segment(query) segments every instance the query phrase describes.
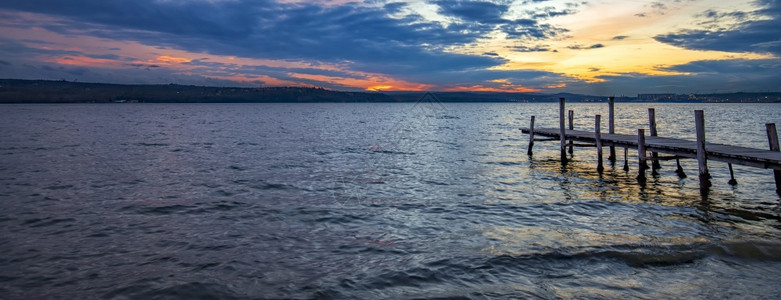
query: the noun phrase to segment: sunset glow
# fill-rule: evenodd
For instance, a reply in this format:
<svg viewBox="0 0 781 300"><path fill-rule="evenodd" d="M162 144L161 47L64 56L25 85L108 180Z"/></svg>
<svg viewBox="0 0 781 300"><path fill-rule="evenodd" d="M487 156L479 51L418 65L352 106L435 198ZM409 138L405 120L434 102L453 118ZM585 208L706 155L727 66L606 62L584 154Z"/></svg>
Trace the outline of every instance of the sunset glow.
<svg viewBox="0 0 781 300"><path fill-rule="evenodd" d="M410 90L536 92L590 92L598 88L612 94L646 92L688 92L692 90L745 91L774 89L780 80L779 1L724 1L707 0L666 2L642 1L588 1L575 3L557 0L541 1L457 1L443 2L412 0L399 2L369 1L278 1L272 7L250 1L217 1L195 0L184 3L148 0L121 7L106 2L84 3L89 9L75 11L56 1L32 4L13 2L0 4L0 78L51 79L122 83L171 83L231 86L315 86L341 90L389 91Z"/></svg>

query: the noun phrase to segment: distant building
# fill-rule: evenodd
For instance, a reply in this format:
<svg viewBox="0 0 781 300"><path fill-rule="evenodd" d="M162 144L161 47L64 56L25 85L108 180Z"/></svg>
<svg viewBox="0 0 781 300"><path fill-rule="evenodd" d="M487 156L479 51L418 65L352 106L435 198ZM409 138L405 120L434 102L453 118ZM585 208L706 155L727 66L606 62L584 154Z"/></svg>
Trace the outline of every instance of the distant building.
<svg viewBox="0 0 781 300"><path fill-rule="evenodd" d="M649 101L668 100L672 100L676 98L675 94L668 93L670 94L638 94L638 100L643 101Z"/></svg>

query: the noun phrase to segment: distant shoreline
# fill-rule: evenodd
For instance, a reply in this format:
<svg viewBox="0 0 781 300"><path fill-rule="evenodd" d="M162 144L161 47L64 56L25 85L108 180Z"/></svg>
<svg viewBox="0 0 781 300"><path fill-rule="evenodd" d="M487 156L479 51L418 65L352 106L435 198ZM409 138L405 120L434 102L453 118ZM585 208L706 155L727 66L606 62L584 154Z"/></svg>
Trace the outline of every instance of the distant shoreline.
<svg viewBox="0 0 781 300"><path fill-rule="evenodd" d="M564 93L553 94L483 92L433 92L427 96L425 92L394 92L390 93L334 91L321 88L293 87L272 87L252 88L230 87L215 87L169 84L165 85L132 85L41 80L0 79L0 104L49 103L340 103L391 103L398 102L407 103L420 101L424 96L431 98L425 100L451 103L456 102L530 103L537 102L553 102L564 96L568 102L605 102L608 96L600 96ZM616 97L617 102L690 103L781 103L781 92L753 93L744 93L707 94L641 94L636 97Z"/></svg>

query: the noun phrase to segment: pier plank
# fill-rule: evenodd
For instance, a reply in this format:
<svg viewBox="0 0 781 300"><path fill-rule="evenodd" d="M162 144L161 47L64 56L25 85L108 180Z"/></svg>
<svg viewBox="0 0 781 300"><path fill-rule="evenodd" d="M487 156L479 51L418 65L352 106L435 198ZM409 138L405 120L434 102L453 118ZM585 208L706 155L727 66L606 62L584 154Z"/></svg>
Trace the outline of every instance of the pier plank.
<svg viewBox="0 0 781 300"><path fill-rule="evenodd" d="M709 160L769 169L781 170L781 152L739 146L727 145L715 143L705 143L706 150ZM696 141L655 136L647 136L645 140L646 150L696 159L697 147ZM637 135L609 133L601 133L601 145L627 147L637 149ZM564 139L590 143L596 143L595 133L590 131L565 129L564 134ZM560 135L560 128L534 128L534 135L563 140ZM529 128L521 128L523 133L529 133Z"/></svg>

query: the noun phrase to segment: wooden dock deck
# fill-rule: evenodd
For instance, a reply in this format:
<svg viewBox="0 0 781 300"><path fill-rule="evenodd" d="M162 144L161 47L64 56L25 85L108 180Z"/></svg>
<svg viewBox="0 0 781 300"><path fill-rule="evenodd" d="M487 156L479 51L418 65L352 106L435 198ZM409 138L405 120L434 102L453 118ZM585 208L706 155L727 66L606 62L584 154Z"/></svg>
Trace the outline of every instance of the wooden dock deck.
<svg viewBox="0 0 781 300"><path fill-rule="evenodd" d="M706 143L705 147L708 160L720 161L728 163L744 165L761 168L781 170L781 152L713 143ZM663 153L690 158L696 158L697 149L696 141L682 139L651 136L645 136L645 143L646 151ZM616 134L601 133L602 146L613 146L638 149L638 135ZM589 143L596 143L595 132L565 129L565 139ZM535 128L533 134L556 139L560 139L559 128ZM529 128L521 128L523 133L530 133Z"/></svg>

